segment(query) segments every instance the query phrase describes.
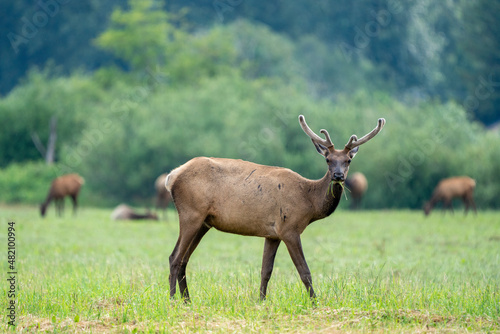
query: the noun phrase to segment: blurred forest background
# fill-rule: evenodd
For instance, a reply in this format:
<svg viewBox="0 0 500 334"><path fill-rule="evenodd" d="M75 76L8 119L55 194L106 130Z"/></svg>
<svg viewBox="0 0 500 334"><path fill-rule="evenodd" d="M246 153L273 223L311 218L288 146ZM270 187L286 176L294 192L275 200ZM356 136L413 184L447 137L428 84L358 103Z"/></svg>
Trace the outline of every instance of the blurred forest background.
<svg viewBox="0 0 500 334"><path fill-rule="evenodd" d="M397 1L393 0L341 0L337 1L187 0L161 1L145 0L73 1L69 0L1 1L0 13L0 203L42 203L53 177L68 172L79 172L86 180L81 196L86 205L115 205L123 201L146 205L152 203L154 178L196 156L231 157L290 168L309 178L322 178L327 167L297 123L298 114L304 114L312 130L328 129L337 148L342 147L352 134L363 135L375 127L377 118L386 117L387 125L377 138L361 148L350 170L364 172L370 182L364 208L420 208L441 178L465 174L477 179L476 202L480 208L500 208L500 141L498 127L500 113L500 0ZM46 157L52 121L57 133L54 158Z"/></svg>

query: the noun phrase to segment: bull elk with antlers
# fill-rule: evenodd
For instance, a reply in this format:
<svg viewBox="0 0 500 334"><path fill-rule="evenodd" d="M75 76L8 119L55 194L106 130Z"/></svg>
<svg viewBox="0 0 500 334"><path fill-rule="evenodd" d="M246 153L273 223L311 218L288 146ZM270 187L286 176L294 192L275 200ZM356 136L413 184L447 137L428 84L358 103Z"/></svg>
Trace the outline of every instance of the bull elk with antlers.
<svg viewBox="0 0 500 334"><path fill-rule="evenodd" d="M379 118L376 128L359 140L354 134L342 150L335 149L328 132L322 128L320 132L325 136L325 140L312 131L306 123L304 116L300 115L299 122L303 130L311 139L318 152L325 158L328 170L321 180L309 180L286 168L266 166L240 160L217 158L198 157L173 170L167 177L165 186L171 193L178 212L180 228L178 240L169 258L170 266L170 297L175 297L177 281L182 296L186 302L190 299L186 279L186 268L190 257L204 235L212 228L225 232L248 236L265 237L261 274L260 299L265 299L267 288L272 272L276 253L281 241L285 243L292 260L311 298L315 300L315 293L313 288L311 274L305 259L301 243L300 235L310 223L328 216L335 210L340 200L351 160L356 154L360 145L364 144L380 132L386 121Z"/></svg>

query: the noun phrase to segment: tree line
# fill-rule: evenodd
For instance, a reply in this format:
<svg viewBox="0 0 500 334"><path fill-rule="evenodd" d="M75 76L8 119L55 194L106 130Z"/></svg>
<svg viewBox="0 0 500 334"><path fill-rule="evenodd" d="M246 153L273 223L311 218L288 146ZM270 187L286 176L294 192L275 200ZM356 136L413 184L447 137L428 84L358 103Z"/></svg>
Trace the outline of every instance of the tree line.
<svg viewBox="0 0 500 334"><path fill-rule="evenodd" d="M307 67L303 74L314 88L314 92L321 96L333 96L366 78L372 81L374 85L396 96L411 95L423 98L438 98L443 101L454 100L463 105L474 118L488 125L499 120L499 90L500 26L496 24L500 9L500 1L479 0L475 1L457 0L442 2L422 0L405 3L393 0L321 1L268 2L261 0L237 0L189 1L173 0L169 1L155 1L151 6L154 13L147 19L162 20L166 13L176 27L183 27L187 33L196 34L243 19L266 26L270 31L284 37L296 47L296 52L300 54L300 67ZM113 15L134 7L134 1L112 0L104 3L92 2L81 3L68 0L41 0L34 4L26 0L0 3L0 10L3 14L0 27L4 37L0 41L0 70L2 74L0 93L5 95L25 78L29 69L35 67L44 68L48 62L54 62L62 73L67 74L79 70L92 71L114 64L125 69L129 64L121 61L95 44L94 39L113 24ZM148 36L147 31L138 29L134 32ZM262 71L274 71L265 66ZM345 63L350 64L344 72ZM349 81L344 85L338 81Z"/></svg>
<svg viewBox="0 0 500 334"><path fill-rule="evenodd" d="M337 148L343 146L352 134L368 133L380 116L386 118L388 124L378 140L363 147L353 162L351 170L367 174L369 188L365 204L366 208L421 207L441 178L453 175L469 175L477 180L477 202L480 207L498 208L497 195L500 191L498 135L486 130L464 100L446 99L435 87L451 90L456 82L445 84L443 71L450 71L435 54L420 59L425 65L412 65L411 58L398 59L404 40L394 41L411 19L416 26L405 31L406 36L420 36L431 54L451 45L439 46L440 37L427 31L431 26L415 22L423 17L408 14L409 9L390 1L366 2L356 10L351 3L274 5L255 2L253 8L248 1L217 2L217 6L194 7L184 13L175 2L166 7L161 2L133 0L114 9L109 5L107 26L89 41L102 63L91 70L69 66L55 57L42 67L29 70L24 79L0 100L0 184L7 189L0 201L41 203L51 178L66 172L78 172L87 180L82 195L83 203L111 205L121 201L147 203L152 196L154 179L197 155L247 159L259 163L288 167L309 178L318 178L324 175L324 163L298 125L297 116L303 113L314 130L328 129ZM477 104L493 103L497 78L493 75L478 75L478 83L469 96L465 87L459 88ZM50 136L50 119L57 117L57 140L54 165L46 166L33 142L33 132L45 143ZM437 15L426 18L444 24L437 13L448 7L419 1L421 7ZM59 2L59 11L46 25L53 24L75 4ZM303 12L301 31L296 20L284 20L299 12ZM330 32L341 22L351 35ZM325 12L338 17L330 23L320 15ZM306 23L315 10L316 24ZM439 73L428 72L433 66L439 67ZM240 19L243 12L253 20ZM39 37L19 49L30 47ZM466 4L455 2L462 10Z"/></svg>

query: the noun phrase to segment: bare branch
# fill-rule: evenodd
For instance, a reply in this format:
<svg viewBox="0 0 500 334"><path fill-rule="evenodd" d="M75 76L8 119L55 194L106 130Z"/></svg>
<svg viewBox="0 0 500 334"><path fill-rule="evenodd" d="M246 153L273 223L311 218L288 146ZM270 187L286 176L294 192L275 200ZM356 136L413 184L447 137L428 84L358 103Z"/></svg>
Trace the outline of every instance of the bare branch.
<svg viewBox="0 0 500 334"><path fill-rule="evenodd" d="M46 153L46 150L39 137L37 133L36 132L32 132L31 135L32 140L35 146L45 160Z"/></svg>

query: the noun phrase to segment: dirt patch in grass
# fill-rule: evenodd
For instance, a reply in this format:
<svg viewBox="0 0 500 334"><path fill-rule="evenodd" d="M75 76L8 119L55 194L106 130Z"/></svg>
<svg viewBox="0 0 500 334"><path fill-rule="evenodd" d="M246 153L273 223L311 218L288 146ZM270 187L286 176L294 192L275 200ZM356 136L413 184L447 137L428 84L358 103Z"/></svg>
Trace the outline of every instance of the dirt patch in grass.
<svg viewBox="0 0 500 334"><path fill-rule="evenodd" d="M116 333L121 332L192 333L204 332L217 333L325 333L382 332L390 331L419 333L474 332L500 332L500 320L496 319L481 318L455 317L431 314L417 310L388 310L364 311L344 309L318 308L311 310L310 314L292 315L280 315L256 319L248 319L208 318L203 315L188 311L177 323L171 323L167 320L160 322L152 322L148 321L140 322L133 321L122 323L118 318L107 317L97 320L64 319L60 320L45 318L37 318L31 315L20 317L19 324L16 329L25 333L46 332L73 333Z"/></svg>

